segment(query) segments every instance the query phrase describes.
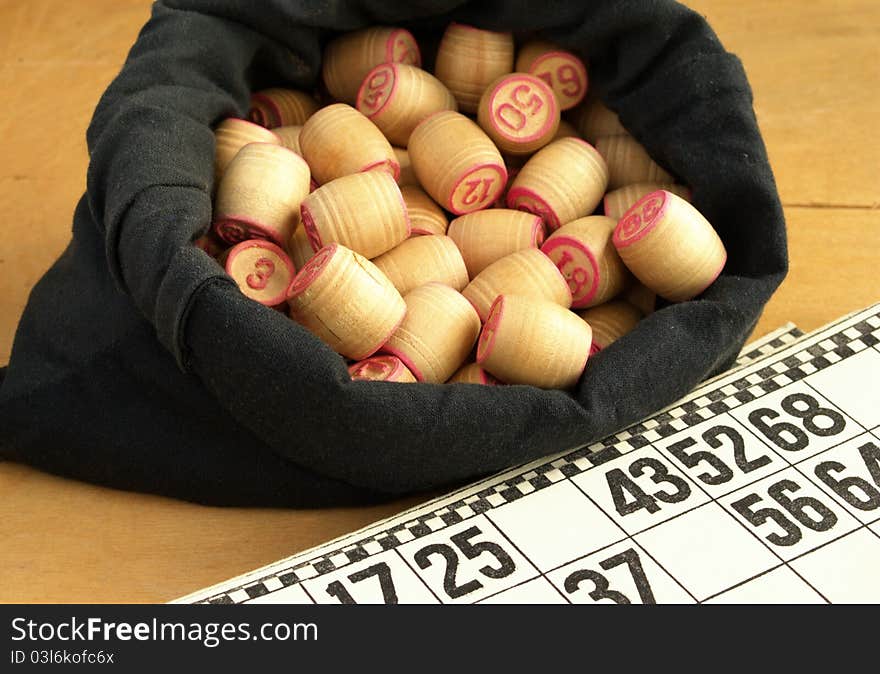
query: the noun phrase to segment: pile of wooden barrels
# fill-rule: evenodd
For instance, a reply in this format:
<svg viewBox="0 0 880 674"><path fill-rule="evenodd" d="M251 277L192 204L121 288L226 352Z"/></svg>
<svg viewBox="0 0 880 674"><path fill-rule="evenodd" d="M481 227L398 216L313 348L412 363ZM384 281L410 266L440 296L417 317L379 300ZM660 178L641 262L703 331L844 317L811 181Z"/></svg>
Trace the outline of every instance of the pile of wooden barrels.
<svg viewBox="0 0 880 674"><path fill-rule="evenodd" d="M655 295L676 303L696 297L718 277L727 259L723 244L710 223L689 203L690 191L675 181L626 130L616 115L588 90L588 71L581 58L550 43L531 42L516 47L513 35L452 23L442 35L432 73L421 68L421 49L412 34L403 28L375 27L344 34L325 45L320 89L313 93L278 87L253 93L248 119L228 118L216 127L214 215L211 231L194 243L217 259L247 297L285 312L349 361L352 379L434 383L523 384L568 390L579 382L588 358L626 333L654 309Z"/></svg>

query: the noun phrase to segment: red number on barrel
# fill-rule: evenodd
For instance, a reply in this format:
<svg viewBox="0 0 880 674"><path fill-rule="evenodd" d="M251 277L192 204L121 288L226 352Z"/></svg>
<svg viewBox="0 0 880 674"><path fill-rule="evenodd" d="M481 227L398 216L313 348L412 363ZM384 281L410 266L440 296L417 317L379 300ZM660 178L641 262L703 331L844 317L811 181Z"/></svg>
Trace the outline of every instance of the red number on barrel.
<svg viewBox="0 0 880 674"><path fill-rule="evenodd" d="M660 210L664 200L655 197L648 200L642 207L642 214L645 221L648 222L652 221Z"/></svg>
<svg viewBox="0 0 880 674"><path fill-rule="evenodd" d="M638 213L632 213L619 225L624 239L632 236L640 230L642 226L642 219Z"/></svg>
<svg viewBox="0 0 880 674"><path fill-rule="evenodd" d="M468 206L485 201L494 182L494 178L490 177L488 178L467 180L464 184L468 188L462 199L462 204Z"/></svg>
<svg viewBox="0 0 880 674"><path fill-rule="evenodd" d="M495 119L513 131L518 131L524 127L526 123L525 115L519 110L509 103L504 103L496 109Z"/></svg>
<svg viewBox="0 0 880 674"><path fill-rule="evenodd" d="M254 272L248 275L246 278L247 285L251 288L257 290L263 290L268 284L269 280L275 271L275 264L271 259L264 257L260 257L256 262L254 266Z"/></svg>
<svg viewBox="0 0 880 674"><path fill-rule="evenodd" d="M495 109L495 117L498 122L515 131L521 130L526 124L526 114L533 116L538 113L545 103L537 94L533 93L531 87L526 84L520 84L511 91L510 98L511 102L504 102ZM530 94L530 98L524 98Z"/></svg>
<svg viewBox="0 0 880 674"><path fill-rule="evenodd" d="M388 69L383 69L375 73L370 79L367 86L368 91L363 100L364 104L371 109L375 108L379 102L384 96L384 90L390 79L390 74Z"/></svg>
<svg viewBox="0 0 880 674"><path fill-rule="evenodd" d="M526 111L531 115L537 114L543 105L543 101L537 94L533 93L531 87L525 84L521 84L513 89L511 97L515 104L520 108ZM519 96L524 95L531 94L530 98L524 100ZM529 112L532 107L533 109Z"/></svg>
<svg viewBox="0 0 880 674"><path fill-rule="evenodd" d="M569 97L574 97L579 96L582 90L583 86L579 72L572 64L565 64L557 68L556 75L560 83L564 85L572 85L568 87L561 88L561 93Z"/></svg>
<svg viewBox="0 0 880 674"><path fill-rule="evenodd" d="M419 60L418 55L408 40L404 38L401 38L395 41L395 48L396 52L395 57L398 62L408 64L415 64Z"/></svg>
<svg viewBox="0 0 880 674"><path fill-rule="evenodd" d="M575 267L569 275L565 273L564 268L567 264L575 260L568 250L564 250L556 266L566 279L573 297L578 297L583 287L590 279L588 271L581 267Z"/></svg>
<svg viewBox="0 0 880 674"><path fill-rule="evenodd" d="M583 89L583 82L577 68L570 64L562 64L556 70L556 78L561 85L569 85L560 87L559 92L568 97L574 98L579 96ZM553 75L549 70L536 75L553 88L554 83Z"/></svg>

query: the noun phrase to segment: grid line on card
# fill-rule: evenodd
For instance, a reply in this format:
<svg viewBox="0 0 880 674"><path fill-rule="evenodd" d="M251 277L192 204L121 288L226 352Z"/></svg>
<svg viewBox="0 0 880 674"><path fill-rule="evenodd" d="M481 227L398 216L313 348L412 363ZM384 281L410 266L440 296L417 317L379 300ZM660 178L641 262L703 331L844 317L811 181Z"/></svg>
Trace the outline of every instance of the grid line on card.
<svg viewBox="0 0 880 674"><path fill-rule="evenodd" d="M706 603L726 593L734 590L758 579L766 575L786 566L784 562L760 572L749 578L738 582L732 586L716 592L708 596L699 603Z"/></svg>
<svg viewBox="0 0 880 674"><path fill-rule="evenodd" d="M426 588L429 593L436 599L438 604L444 604L442 599L435 590L417 570L413 568L412 562L403 555L399 548L393 551L402 562L414 575L418 579L422 586Z"/></svg>
<svg viewBox="0 0 880 674"><path fill-rule="evenodd" d="M667 523L672 520L685 515L710 503L717 505L724 513L732 518L744 531L755 539L779 560L780 564L762 572L757 577L781 566L789 566L787 561L776 548L769 544L767 540L730 513L720 501L722 495L716 496L697 480L693 478L692 483L710 499L708 502L697 505L672 517L639 532L640 533ZM787 458L759 439L767 449L779 457L783 462L783 466L777 470L760 477L757 482L763 481L790 469L796 469ZM718 591L701 600L697 600L697 603L703 603L748 581L742 581ZM791 571L828 603L830 603L824 595L793 568L789 567ZM663 458L667 458L667 452L657 447L653 447ZM740 488L743 489L755 483L750 483Z"/></svg>
<svg viewBox="0 0 880 674"><path fill-rule="evenodd" d="M577 489L607 518L619 528L629 542L641 550L671 579L689 596L693 599L695 603L700 603L692 592L673 574L669 572L657 557L635 540L634 535L627 532L625 528L605 511L601 506L582 486L572 482ZM588 557L606 548L617 544L617 541L606 546L590 551L579 557L561 564L558 568L561 568L571 563ZM686 513L682 512L664 521L664 523ZM555 569L550 569L548 573L553 571Z"/></svg>
<svg viewBox="0 0 880 674"><path fill-rule="evenodd" d="M556 585L550 581L545 572L537 564L531 563L538 575L533 578L528 578L520 582L513 586L501 589L482 598L474 603L479 603L510 590L513 588L538 579L542 579L568 604L572 603L570 599L562 593ZM510 537L499 525L490 518L485 518L489 523L506 541L511 546L521 555L526 559L530 559L526 553Z"/></svg>
<svg viewBox="0 0 880 674"><path fill-rule="evenodd" d="M726 510L719 500L721 496L715 496L695 479L694 484L726 512L746 531L782 562L779 566L786 567L796 576L826 602L831 603L824 593L800 573L791 563L864 528L870 530L869 523L862 523L855 529L841 533L837 536L787 559L781 555L777 549L755 531ZM807 472L802 469L801 464L823 454L830 452L841 444L848 442L851 438L842 440L838 443L830 445L815 455L794 461L786 453L780 452L746 426L745 430L763 444L766 449L780 458L785 465L778 470L760 477L758 481L766 480L787 470L793 470L821 493L826 493L822 488ZM803 381L804 385L825 399L840 412L846 412L824 394L810 385L808 381ZM731 590L747 581L743 581L733 586L719 591L698 603L702 603ZM813 346L806 350L814 356L818 356L822 353ZM864 434L865 430L857 421L849 419ZM690 510L675 515L676 518L702 506L696 506ZM840 510L845 516L852 517L842 505ZM664 456L668 453L659 448L654 448ZM832 339L832 342L840 344L839 340ZM659 527L667 521L654 525ZM759 576L769 572L764 570Z"/></svg>
<svg viewBox="0 0 880 674"><path fill-rule="evenodd" d="M786 468L762 477L762 480L789 469L794 470L797 474L821 493L827 495L846 517L858 523L856 528L842 533L829 540L824 541L788 559L783 559L783 565L827 602L831 603L824 593L793 566L794 562L820 549L828 546L862 529L866 529L880 539L880 535L870 529L870 522L861 522L850 513L840 499L828 493L814 476L804 469L804 464L832 451L859 436L868 434L869 430L850 416L849 420L859 432L856 436L844 439L829 445L816 454L794 460L786 453L778 451L749 427L744 428L787 464ZM837 411L848 417L847 411L833 400L829 395L818 389L807 380L803 381L804 386L822 398ZM780 555L766 540L740 522L739 523L774 554ZM829 339L839 347L845 344L839 335L834 335ZM815 355L821 354L814 346L807 350ZM845 355L855 355L860 350Z"/></svg>
<svg viewBox="0 0 880 674"><path fill-rule="evenodd" d="M880 308L878 304L801 338L794 327L752 350L745 350L743 367L705 383L682 402L596 442L542 462L536 462L473 485L474 489L463 489L459 498L435 508L431 502L424 507L390 518L388 527L361 537L353 534L328 551L321 547L310 556L309 551L291 558L289 566L243 583L231 585L206 596L183 598L203 603L238 603L274 591L267 583L276 586L279 579L284 587L325 574L448 527L514 501L615 458L728 411L837 363L868 348L880 345ZM788 353L775 355L777 347Z"/></svg>
<svg viewBox="0 0 880 674"><path fill-rule="evenodd" d="M682 583L681 579L667 569L655 555L637 541L635 537L656 528L661 527L678 518L685 517L696 510L711 504L719 506L724 513L729 516L745 531L767 549L779 561L774 566L757 574L752 579L759 577L772 570L787 565L786 560L756 532L752 530L726 510L719 500L723 495L715 496L696 479L691 479L690 482L707 497L708 501L696 504L661 521L640 529L636 532L630 533L622 529L627 540L641 548L654 562L662 570L674 581L698 604L703 603L748 581L740 581L731 586L717 591L703 599L698 599L692 591ZM758 478L762 481L794 467L772 447L767 449L780 457L784 465L775 471ZM579 485L574 485L610 519L620 526L593 498L590 494ZM800 579L824 599L825 597L795 570L791 569ZM667 452L657 446L651 445L652 450L668 461ZM597 551L590 551L577 559L588 557ZM563 566L572 563L567 561Z"/></svg>
<svg viewBox="0 0 880 674"><path fill-rule="evenodd" d="M815 455L793 462L783 456L784 460L788 461L791 467L823 493L828 494L827 490L807 471L803 469L803 464L820 456L831 452L842 444L855 438L850 438L839 443L831 445ZM812 549L800 554L786 562L786 565L816 550L826 546L842 538L865 528L871 534L880 539L880 534L871 529L871 525L880 519L880 514L876 520L863 522L854 517L860 526L830 541L826 541ZM804 383L816 393L824 398L840 412L845 414L846 410L838 405L825 394L809 383ZM862 432L856 437L870 435L871 429L867 429L854 419L850 419ZM849 514L845 506L841 503L839 498L829 494L833 501L842 507L844 512ZM792 566L792 571L799 574Z"/></svg>

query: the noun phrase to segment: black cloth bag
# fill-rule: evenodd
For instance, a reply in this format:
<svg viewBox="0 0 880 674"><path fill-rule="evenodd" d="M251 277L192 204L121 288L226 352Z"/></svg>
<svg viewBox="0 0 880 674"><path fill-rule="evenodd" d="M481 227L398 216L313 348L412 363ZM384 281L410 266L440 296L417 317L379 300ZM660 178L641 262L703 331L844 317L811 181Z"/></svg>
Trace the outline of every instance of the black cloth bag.
<svg viewBox="0 0 880 674"><path fill-rule="evenodd" d="M788 268L783 215L753 111L750 89L739 59L726 52L702 17L668 0L535 1L359 0L322 2L210 0L164 0L156 4L123 69L100 100L87 134L90 157L87 192L75 210L72 243L31 292L0 387L0 456L92 482L213 504L299 506L363 503L451 485L548 454L581 446L634 422L682 396L703 379L729 366ZM592 85L653 156L693 190L693 202L718 229L730 256L722 276L696 300L663 307L642 321L636 330L591 359L579 384L571 394L525 386L413 385L350 381L343 359L287 317L246 299L212 259L190 244L211 222L213 126L225 116L244 116L251 90L274 84L311 88L320 74L321 47L335 32L379 24L405 26L420 36L440 33L450 20L552 40L588 58Z"/></svg>

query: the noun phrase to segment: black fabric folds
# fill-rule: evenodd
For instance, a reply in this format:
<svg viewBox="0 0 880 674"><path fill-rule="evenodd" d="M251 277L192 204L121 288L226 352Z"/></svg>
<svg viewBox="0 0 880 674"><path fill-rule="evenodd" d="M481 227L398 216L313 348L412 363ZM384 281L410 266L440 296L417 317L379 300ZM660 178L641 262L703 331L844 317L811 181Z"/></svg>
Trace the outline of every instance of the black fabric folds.
<svg viewBox="0 0 880 674"><path fill-rule="evenodd" d="M11 361L0 384L0 456L85 480L214 504L300 506L359 503L450 485L545 455L580 446L636 421L685 394L701 380L729 366L787 269L783 216L741 63L724 49L702 17L669 0L544 1L356 0L315 3L275 0L249 4L230 0L165 0L157 3L120 73L99 102L87 135L91 155L87 193L75 211L71 245L33 290L16 335ZM210 223L214 123L246 112L250 90L274 84L311 88L319 75L321 46L335 32L381 23L409 27L418 35L437 34L451 20L547 38L588 58L591 82L653 156L693 190L694 203L720 232L730 256L722 277L696 300L664 307L590 361L578 387L570 394L524 386L412 385L349 381L344 361L294 322L243 297L216 263L189 243Z"/></svg>

